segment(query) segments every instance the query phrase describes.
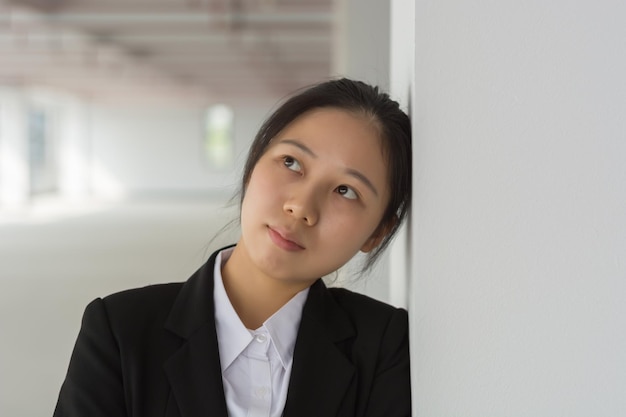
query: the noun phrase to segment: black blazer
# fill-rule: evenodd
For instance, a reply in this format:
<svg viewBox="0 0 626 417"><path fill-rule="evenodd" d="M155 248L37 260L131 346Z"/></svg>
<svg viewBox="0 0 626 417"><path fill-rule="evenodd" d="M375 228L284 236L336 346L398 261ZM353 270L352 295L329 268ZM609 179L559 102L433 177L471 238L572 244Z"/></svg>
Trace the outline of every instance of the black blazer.
<svg viewBox="0 0 626 417"><path fill-rule="evenodd" d="M213 283L214 254L187 282L151 286L122 292L91 302L86 308L78 337L54 413L54 417L183 417L212 416L227 417L214 317ZM344 289L329 289L319 280L311 286L304 308L295 348L292 370L283 417L372 416L410 416L408 323L407 312Z"/></svg>

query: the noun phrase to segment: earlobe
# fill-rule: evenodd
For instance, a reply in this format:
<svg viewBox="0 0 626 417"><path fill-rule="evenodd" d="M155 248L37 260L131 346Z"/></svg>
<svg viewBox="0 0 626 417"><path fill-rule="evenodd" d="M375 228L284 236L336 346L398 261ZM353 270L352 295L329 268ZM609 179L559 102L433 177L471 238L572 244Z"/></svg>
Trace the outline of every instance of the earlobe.
<svg viewBox="0 0 626 417"><path fill-rule="evenodd" d="M393 227L397 220L394 215L394 218L384 224L381 224L372 235L363 245L361 248L361 252L367 253L371 251L377 247L391 231Z"/></svg>
<svg viewBox="0 0 626 417"><path fill-rule="evenodd" d="M369 238L361 248L361 252L366 253L370 252L371 251L378 246L384 237L385 236L381 234L377 234Z"/></svg>

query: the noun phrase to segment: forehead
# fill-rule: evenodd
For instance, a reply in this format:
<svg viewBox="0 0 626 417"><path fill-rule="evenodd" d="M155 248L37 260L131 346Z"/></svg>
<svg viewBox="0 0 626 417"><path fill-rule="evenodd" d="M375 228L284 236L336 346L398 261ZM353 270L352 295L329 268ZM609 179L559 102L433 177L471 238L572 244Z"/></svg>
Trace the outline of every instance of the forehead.
<svg viewBox="0 0 626 417"><path fill-rule="evenodd" d="M274 139L270 146L296 146L293 142L300 143L310 149L315 156L342 167L355 169L377 176L382 176L382 182L386 181L387 161L383 149L378 122L373 118L362 113L334 108L318 108L305 113L286 126Z"/></svg>
<svg viewBox="0 0 626 417"><path fill-rule="evenodd" d="M329 141L335 144L355 145L367 150L382 153L382 142L380 138L378 123L374 118L363 113L335 108L315 108L304 113L285 126L273 139L271 144L278 142L288 137L292 139L296 138L320 146L327 146Z"/></svg>
<svg viewBox="0 0 626 417"><path fill-rule="evenodd" d="M308 138L313 139L323 137L332 137L338 140L343 140L348 141L361 138L365 143L370 139L376 138L377 147L381 149L380 133L379 124L375 117L356 110L348 110L331 107L325 107L323 108L314 108L300 115L290 122L278 133L274 139L279 139L289 135L297 134L301 135L303 139Z"/></svg>

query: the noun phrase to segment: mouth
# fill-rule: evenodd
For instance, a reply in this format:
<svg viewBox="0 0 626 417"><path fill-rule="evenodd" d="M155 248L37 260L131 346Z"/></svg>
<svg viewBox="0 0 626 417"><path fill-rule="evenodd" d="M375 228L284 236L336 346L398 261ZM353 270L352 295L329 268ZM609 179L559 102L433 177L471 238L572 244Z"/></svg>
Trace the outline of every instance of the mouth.
<svg viewBox="0 0 626 417"><path fill-rule="evenodd" d="M283 232L283 234L269 226L267 226L268 232L270 238L275 245L284 250L292 252L300 251L305 249L303 246L294 240L291 240L290 236Z"/></svg>

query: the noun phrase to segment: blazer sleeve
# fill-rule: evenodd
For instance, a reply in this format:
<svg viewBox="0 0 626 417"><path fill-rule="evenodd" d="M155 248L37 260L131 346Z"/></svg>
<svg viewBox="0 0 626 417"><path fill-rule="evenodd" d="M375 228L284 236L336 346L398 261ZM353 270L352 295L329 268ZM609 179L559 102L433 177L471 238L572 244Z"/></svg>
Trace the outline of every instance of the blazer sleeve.
<svg viewBox="0 0 626 417"><path fill-rule="evenodd" d="M379 358L375 373L371 392L366 413L367 417L402 417L411 415L410 361L409 356L408 317L406 310L398 309L392 315L384 334L379 354Z"/></svg>
<svg viewBox="0 0 626 417"><path fill-rule="evenodd" d="M125 403L119 348L111 328L105 305L102 299L96 299L87 306L84 313L81 328L74 348L65 380L61 388L57 404L54 413L54 417L123 417L128 415Z"/></svg>

